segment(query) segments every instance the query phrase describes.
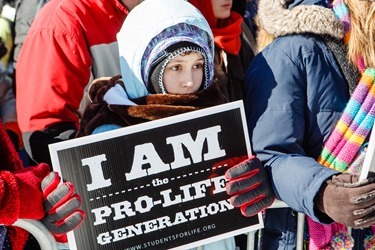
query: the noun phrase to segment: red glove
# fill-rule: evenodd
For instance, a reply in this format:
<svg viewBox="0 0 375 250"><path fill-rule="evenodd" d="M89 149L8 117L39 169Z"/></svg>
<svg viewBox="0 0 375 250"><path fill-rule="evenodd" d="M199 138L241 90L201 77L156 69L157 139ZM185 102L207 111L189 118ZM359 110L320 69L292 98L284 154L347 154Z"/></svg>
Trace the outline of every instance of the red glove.
<svg viewBox="0 0 375 250"><path fill-rule="evenodd" d="M226 171L225 176L228 181L226 187L227 193L231 196L230 201L233 206L240 207L241 213L245 216L250 217L264 210L274 202L275 198L271 185L268 174L259 159L253 156L248 159L232 167Z"/></svg>
<svg viewBox="0 0 375 250"><path fill-rule="evenodd" d="M58 242L63 243L67 243L66 233L73 230L81 224L85 216L84 211L80 210L81 202L80 196L74 192L74 186L69 182L60 183L60 177L57 172L52 172L44 178L41 184L41 186L43 193L45 216L42 220L43 223L55 237Z"/></svg>

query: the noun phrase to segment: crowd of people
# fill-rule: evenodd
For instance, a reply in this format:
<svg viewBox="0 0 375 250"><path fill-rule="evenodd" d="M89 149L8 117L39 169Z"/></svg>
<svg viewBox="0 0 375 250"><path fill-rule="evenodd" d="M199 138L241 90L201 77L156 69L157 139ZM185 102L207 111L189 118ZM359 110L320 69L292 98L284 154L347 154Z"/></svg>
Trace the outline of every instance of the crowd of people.
<svg viewBox="0 0 375 250"><path fill-rule="evenodd" d="M18 219L39 219L55 237L62 248L68 246L66 234L79 226L85 219L85 209L81 207L81 199L68 179L61 182L59 174L53 169L48 144L86 136L239 100L243 100L253 156L235 163L226 171L227 193L233 206L240 210L244 218L263 213L264 225L258 245L261 249L296 249L297 212L306 215L305 249L375 249L375 177L358 180L375 117L375 2L371 0L172 0L57 0L43 1L19 0L5 3L15 6L14 20L3 17L0 21L0 99L1 111L0 142L0 249L38 249L35 240L25 231L11 225ZM200 249L246 250L246 239L236 236L201 246ZM286 202L288 208L268 209L276 199ZM21 157L24 149L28 157Z"/></svg>

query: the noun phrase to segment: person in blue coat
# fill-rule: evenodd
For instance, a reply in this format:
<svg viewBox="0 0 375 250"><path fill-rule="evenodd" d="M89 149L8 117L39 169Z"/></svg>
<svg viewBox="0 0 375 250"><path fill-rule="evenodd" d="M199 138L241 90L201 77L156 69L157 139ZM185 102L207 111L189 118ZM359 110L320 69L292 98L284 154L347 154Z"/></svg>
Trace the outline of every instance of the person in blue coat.
<svg viewBox="0 0 375 250"><path fill-rule="evenodd" d="M360 203L354 208L350 208L350 200L360 193L367 197L367 191L375 188L373 178L357 184L359 179L324 166L317 161L326 140L334 128L361 76L361 71L347 53L349 45L345 44L348 33L342 20L327 1L319 0L278 0L272 1L260 0L258 7L258 20L261 28L274 38L273 42L264 48L253 60L246 73L245 88L245 106L249 131L253 148L256 154L262 161L270 175L273 188L278 199L284 201L290 208L266 210L265 227L262 244L264 249L296 249L296 212L304 213L316 222L327 224L338 222L347 226L356 227L356 221L365 217L367 221L358 228L374 225L374 212L354 216L356 209L374 209L375 199L370 199L366 205ZM373 26L361 31L368 39L371 49L365 52L352 40L348 41L366 59L367 67L375 67L374 57L369 52L374 52L374 31ZM369 18L375 7L375 2L346 0L339 3L343 5L349 3L363 10L363 18ZM335 182L345 183L343 189L337 189ZM341 200L335 196L346 195L347 199ZM356 183L355 187L348 187L347 183ZM341 214L349 211L345 220ZM349 7L349 11L354 15L354 8ZM334 202L339 199L342 205ZM332 201L328 207L328 201Z"/></svg>

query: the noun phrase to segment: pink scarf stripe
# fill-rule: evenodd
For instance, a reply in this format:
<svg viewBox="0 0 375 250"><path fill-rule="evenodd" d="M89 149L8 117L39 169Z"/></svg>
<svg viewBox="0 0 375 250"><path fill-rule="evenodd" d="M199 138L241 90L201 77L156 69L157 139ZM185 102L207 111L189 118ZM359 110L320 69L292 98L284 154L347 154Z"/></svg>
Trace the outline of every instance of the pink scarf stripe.
<svg viewBox="0 0 375 250"><path fill-rule="evenodd" d="M337 155L336 159L349 163L353 160L358 151L358 148L362 145L366 138L368 134L369 128L373 125L374 119L374 109L372 109L370 115L366 116L362 123L361 127L356 126L358 129L352 133L352 136L345 135L342 137L343 139L339 144L338 146L332 154ZM340 151L336 152L339 147L341 148Z"/></svg>
<svg viewBox="0 0 375 250"><path fill-rule="evenodd" d="M342 133L338 132L340 131L334 131L336 132L332 133L327 142L327 145L324 147L329 150L330 150L332 154L337 155L334 153L338 152L339 149L343 147L343 145L345 142L345 140L342 140ZM335 142L336 142L336 144L332 144Z"/></svg>
<svg viewBox="0 0 375 250"><path fill-rule="evenodd" d="M358 149L363 143L365 139L365 137L362 137L360 142L352 141L348 141L344 146L342 149L342 151L337 155L336 160L339 160L345 162L349 164L354 158L358 151ZM344 151L346 152L343 152Z"/></svg>
<svg viewBox="0 0 375 250"><path fill-rule="evenodd" d="M362 57L358 56L357 60L357 64L358 68L361 73L364 71L365 71L366 67L365 62L364 64L364 59Z"/></svg>
<svg viewBox="0 0 375 250"><path fill-rule="evenodd" d="M347 144L349 142L347 142L342 146L341 150L344 150L344 149L348 150L347 153L348 154L341 154L341 151L339 153L335 158L329 167L332 168L337 169L334 166L334 162L337 161L342 161L348 163L349 163L350 159L352 159L353 155L348 152L350 152L354 151L354 155L356 151L351 149L357 145L358 147L359 145L360 144L351 142L350 148ZM341 170L341 167L340 168Z"/></svg>
<svg viewBox="0 0 375 250"><path fill-rule="evenodd" d="M332 135L329 139L327 144L332 143L334 138L337 142L337 145L331 145L334 150L330 150L330 148L328 147L324 147L324 149L328 152L329 152L325 158L320 158L319 161L322 164L328 167L331 167L331 165L334 161L335 158L337 154L345 144L347 142L343 140L337 140L338 138L342 136L342 134L336 133L332 133Z"/></svg>

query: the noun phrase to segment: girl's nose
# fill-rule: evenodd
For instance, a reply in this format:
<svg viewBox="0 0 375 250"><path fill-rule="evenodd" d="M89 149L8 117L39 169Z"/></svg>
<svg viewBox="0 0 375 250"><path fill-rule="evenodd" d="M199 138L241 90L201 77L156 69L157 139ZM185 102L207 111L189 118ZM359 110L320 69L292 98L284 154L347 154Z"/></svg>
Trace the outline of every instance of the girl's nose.
<svg viewBox="0 0 375 250"><path fill-rule="evenodd" d="M188 87L192 87L194 85L193 80L188 80L190 81L185 82L185 86Z"/></svg>
<svg viewBox="0 0 375 250"><path fill-rule="evenodd" d="M190 87L194 85L194 80L192 72L187 72L186 75L184 83L185 88L186 87Z"/></svg>

